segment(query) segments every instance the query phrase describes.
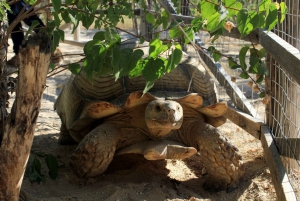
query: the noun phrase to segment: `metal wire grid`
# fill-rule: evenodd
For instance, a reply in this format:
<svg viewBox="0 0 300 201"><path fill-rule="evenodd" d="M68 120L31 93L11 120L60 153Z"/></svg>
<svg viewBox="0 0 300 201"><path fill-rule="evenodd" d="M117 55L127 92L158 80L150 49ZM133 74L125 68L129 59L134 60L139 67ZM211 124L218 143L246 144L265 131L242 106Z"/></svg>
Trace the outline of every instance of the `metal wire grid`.
<svg viewBox="0 0 300 201"><path fill-rule="evenodd" d="M300 1L298 0L282 0L278 3L283 2L285 2L287 6L288 12L284 21L281 23L278 22L277 26L274 28L273 32L289 43L296 48L300 50Z"/></svg>
<svg viewBox="0 0 300 201"><path fill-rule="evenodd" d="M299 149L300 135L300 119L298 118L300 114L300 86L284 69L284 67L279 65L275 58L270 57L267 63L270 67L270 78L269 82L270 86L270 93L272 94L270 103L268 104L266 112L268 116L268 120L267 124L269 125L279 151L282 155L281 159L285 167L289 177L289 179L294 189L297 199L300 199L300 171L299 150L297 151L297 147Z"/></svg>
<svg viewBox="0 0 300 201"><path fill-rule="evenodd" d="M222 57L219 62L226 73L236 80L235 83L255 109L256 112L254 117L260 119L264 119L265 114L264 111L264 106L262 103L262 99L259 98L259 92L255 92L253 88L254 85L251 85L251 79L244 79L239 76L242 71L239 69L230 69L228 62L228 57L232 57L236 61L238 61L239 50L246 45L250 46L251 44L242 40L232 38L228 37L221 37L212 43L208 32L200 31L198 34L198 36L207 48L212 45L226 57ZM233 104L232 100L225 99L229 104ZM264 91L264 82L259 87ZM249 54L246 57L246 62L249 62ZM255 78L255 75L249 75L253 78ZM228 90L235 90L233 89L225 89Z"/></svg>

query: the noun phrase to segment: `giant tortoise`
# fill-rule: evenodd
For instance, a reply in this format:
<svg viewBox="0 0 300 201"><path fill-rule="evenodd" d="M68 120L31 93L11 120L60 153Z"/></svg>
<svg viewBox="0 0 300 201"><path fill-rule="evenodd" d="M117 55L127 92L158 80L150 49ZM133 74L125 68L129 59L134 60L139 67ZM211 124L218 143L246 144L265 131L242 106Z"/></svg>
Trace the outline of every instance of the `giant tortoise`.
<svg viewBox="0 0 300 201"><path fill-rule="evenodd" d="M55 108L62 121L59 143L66 144L74 142L79 143L71 158L70 163L77 175L84 177L93 177L104 172L116 154L132 153L143 154L148 160L169 159L181 159L189 157L197 152L201 155L208 174L203 188L210 191L231 190L237 187L240 178L244 173L242 158L237 149L216 127L223 124L227 119L223 116L227 109L227 103L217 102L215 90L208 74L200 63L184 54L180 64L173 70L158 80L150 91L144 95L141 91L145 85L145 80L141 77L131 78L123 77L116 81L113 76L94 77L92 84L85 74L72 75L64 87L55 104Z"/></svg>

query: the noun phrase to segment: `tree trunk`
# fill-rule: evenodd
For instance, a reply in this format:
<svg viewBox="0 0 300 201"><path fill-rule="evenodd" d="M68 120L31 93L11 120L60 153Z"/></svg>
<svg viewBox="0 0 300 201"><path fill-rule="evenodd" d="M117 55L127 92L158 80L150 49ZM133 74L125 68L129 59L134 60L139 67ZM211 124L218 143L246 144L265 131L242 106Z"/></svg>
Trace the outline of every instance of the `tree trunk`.
<svg viewBox="0 0 300 201"><path fill-rule="evenodd" d="M4 126L4 130L2 142L0 142L0 201L10 200L8 201L17 200L19 193L27 161L29 156L34 134L37 119L40 109L42 94L45 88L45 83L50 61L50 39L45 35L41 33L38 35L30 36L28 40L19 53L21 64L19 68L19 73L17 81L16 94L16 98L11 111L6 120Z"/></svg>

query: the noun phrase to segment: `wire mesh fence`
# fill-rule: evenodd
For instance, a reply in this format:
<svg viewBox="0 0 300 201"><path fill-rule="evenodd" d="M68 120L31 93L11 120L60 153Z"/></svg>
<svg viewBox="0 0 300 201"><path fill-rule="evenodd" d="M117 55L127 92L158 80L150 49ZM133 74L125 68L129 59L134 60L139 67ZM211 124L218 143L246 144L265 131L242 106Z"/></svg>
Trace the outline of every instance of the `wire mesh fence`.
<svg viewBox="0 0 300 201"><path fill-rule="evenodd" d="M278 60L270 55L267 57L267 63L270 73L268 78L267 89L271 95L272 99L266 110L267 116L267 123L271 129L274 138L277 146L282 156L282 160L288 174L291 183L297 196L297 199L300 200L300 146L300 119L298 118L300 114L300 81L293 78L291 74L286 71L290 67L286 64L279 64ZM285 19L281 25L279 22L273 32L298 50L300 50L300 2L297 0L284 0L288 8L288 12Z"/></svg>

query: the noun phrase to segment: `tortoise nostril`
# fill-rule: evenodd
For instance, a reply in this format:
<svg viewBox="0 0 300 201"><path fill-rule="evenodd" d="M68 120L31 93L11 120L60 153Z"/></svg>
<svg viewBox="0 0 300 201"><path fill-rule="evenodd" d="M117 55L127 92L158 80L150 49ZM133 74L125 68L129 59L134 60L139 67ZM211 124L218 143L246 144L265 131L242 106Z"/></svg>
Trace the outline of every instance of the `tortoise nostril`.
<svg viewBox="0 0 300 201"><path fill-rule="evenodd" d="M174 114L175 112L176 111L172 109L168 109L168 113L170 113Z"/></svg>
<svg viewBox="0 0 300 201"><path fill-rule="evenodd" d="M155 106L156 111L159 111L157 112L161 111L161 107L158 105Z"/></svg>

